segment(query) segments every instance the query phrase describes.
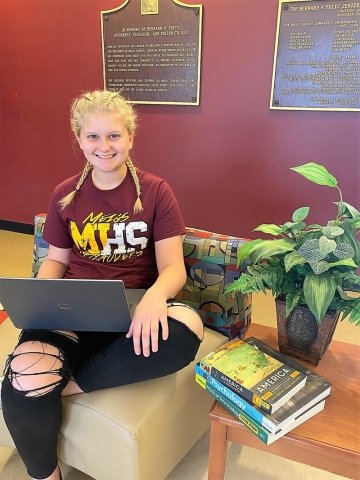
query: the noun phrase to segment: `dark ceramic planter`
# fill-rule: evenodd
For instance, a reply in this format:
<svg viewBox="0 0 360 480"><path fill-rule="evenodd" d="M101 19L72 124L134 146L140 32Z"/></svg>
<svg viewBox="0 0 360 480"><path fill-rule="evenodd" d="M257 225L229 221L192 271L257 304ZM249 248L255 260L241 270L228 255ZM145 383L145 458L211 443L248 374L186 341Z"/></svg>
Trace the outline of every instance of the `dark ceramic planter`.
<svg viewBox="0 0 360 480"><path fill-rule="evenodd" d="M339 314L325 314L325 315L320 325L315 317L307 307L301 306L296 306L287 319L285 315L285 302L276 298L276 307L279 351L288 355L305 360L314 365L317 365L322 357L331 341L339 318Z"/></svg>

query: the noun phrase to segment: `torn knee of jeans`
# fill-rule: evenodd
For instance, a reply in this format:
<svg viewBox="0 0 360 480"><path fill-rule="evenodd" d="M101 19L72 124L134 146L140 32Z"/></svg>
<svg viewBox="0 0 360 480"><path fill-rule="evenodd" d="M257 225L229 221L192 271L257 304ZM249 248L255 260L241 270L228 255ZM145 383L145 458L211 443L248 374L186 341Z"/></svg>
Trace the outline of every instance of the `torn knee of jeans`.
<svg viewBox="0 0 360 480"><path fill-rule="evenodd" d="M37 397L45 395L55 390L60 386L64 388L71 375L64 366L63 362L64 358L60 351L56 354L32 351L16 353L16 349L13 354L8 357L7 364L7 376L14 389L22 393L27 397ZM32 356L29 361L25 360L26 356ZM45 369L41 361L47 364Z"/></svg>

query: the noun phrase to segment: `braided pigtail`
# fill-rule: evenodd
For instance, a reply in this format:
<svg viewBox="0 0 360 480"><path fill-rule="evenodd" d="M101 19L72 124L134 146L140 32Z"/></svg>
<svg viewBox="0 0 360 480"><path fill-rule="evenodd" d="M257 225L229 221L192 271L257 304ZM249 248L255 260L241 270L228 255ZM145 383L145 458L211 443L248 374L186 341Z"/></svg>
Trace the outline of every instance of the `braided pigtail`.
<svg viewBox="0 0 360 480"><path fill-rule="evenodd" d="M126 164L128 168L134 182L136 190L137 198L134 205L134 213L138 213L144 210L143 209L142 203L140 198L141 194L141 187L136 168L133 163L129 156L128 158Z"/></svg>
<svg viewBox="0 0 360 480"><path fill-rule="evenodd" d="M87 162L79 179L74 191L71 192L58 201L58 206L60 207L60 211L62 211L68 206L73 203L74 200L77 192L78 192L83 184L89 173L92 169L92 165L88 162Z"/></svg>

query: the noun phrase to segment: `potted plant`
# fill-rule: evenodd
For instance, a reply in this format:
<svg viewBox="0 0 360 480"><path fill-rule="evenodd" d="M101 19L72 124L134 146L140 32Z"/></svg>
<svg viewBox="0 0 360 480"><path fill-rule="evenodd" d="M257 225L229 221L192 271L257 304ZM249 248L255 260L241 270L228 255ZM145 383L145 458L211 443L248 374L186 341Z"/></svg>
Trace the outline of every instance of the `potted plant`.
<svg viewBox="0 0 360 480"><path fill-rule="evenodd" d="M227 291L239 291L243 293L271 291L275 297L276 303L279 349L283 352L307 360L316 365L330 342L339 317L347 319L360 327L360 299L358 295L360 280L356 272L360 262L360 243L356 236L360 228L360 212L344 201L336 179L324 166L312 162L290 169L300 174L312 182L338 189L339 195L336 217L324 226L317 224L306 225L305 220L309 213L309 207L298 208L292 215L292 220L281 225L263 224L254 229L278 238L268 240L258 239L250 241L242 246L238 253L238 265L247 262L247 267L242 275L228 286Z"/></svg>

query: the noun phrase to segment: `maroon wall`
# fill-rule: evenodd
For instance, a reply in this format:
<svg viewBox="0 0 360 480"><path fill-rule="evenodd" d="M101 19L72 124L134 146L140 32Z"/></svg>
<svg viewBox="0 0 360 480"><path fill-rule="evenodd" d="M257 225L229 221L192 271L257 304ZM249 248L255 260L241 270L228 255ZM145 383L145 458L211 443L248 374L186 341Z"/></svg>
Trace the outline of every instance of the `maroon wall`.
<svg viewBox="0 0 360 480"><path fill-rule="evenodd" d="M357 112L270 111L269 104L278 0L202 0L204 9L203 57L201 73L201 103L200 107L143 105L137 107L140 118L133 158L139 166L166 178L173 187L188 225L234 235L254 236L251 230L260 223L286 222L295 208L310 205L312 213L311 220L321 222L336 212L330 202L338 198L335 190L311 184L288 168L314 160L323 164L337 177L348 203L359 203L360 118ZM46 210L49 196L56 183L80 170L83 159L72 140L68 123L69 101L82 90L102 87L102 72L100 10L115 8L122 0L3 0L0 2L2 121L1 129L0 219L31 223L35 212Z"/></svg>

